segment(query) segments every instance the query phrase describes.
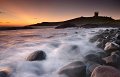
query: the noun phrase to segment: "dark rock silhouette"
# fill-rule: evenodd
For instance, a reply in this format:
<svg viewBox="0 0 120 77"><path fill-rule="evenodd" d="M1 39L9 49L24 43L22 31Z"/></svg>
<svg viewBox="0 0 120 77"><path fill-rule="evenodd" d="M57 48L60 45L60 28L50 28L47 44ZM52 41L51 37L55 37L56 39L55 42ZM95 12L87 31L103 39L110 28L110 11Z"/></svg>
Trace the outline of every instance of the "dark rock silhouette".
<svg viewBox="0 0 120 77"><path fill-rule="evenodd" d="M39 61L47 59L46 58L46 53L43 51L36 51L32 53L27 57L27 61Z"/></svg>
<svg viewBox="0 0 120 77"><path fill-rule="evenodd" d="M84 63L80 61L76 61L74 62L73 62L65 66L59 70L58 74L61 75L65 75L69 77L85 77L86 75L85 71L86 73L86 67Z"/></svg>

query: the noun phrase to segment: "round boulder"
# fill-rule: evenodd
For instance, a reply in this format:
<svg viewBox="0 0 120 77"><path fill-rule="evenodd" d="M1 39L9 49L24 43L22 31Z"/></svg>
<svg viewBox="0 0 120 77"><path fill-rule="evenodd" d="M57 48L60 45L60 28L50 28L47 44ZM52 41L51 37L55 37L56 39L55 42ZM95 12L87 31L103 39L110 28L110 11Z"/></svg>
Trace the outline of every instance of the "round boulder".
<svg viewBox="0 0 120 77"><path fill-rule="evenodd" d="M36 61L45 60L46 58L46 53L45 52L40 50L41 51L36 51L32 53L27 57L27 61Z"/></svg>
<svg viewBox="0 0 120 77"><path fill-rule="evenodd" d="M113 67L109 66L103 66L99 65L101 66L96 67L93 71L91 75L91 77L120 77L120 71Z"/></svg>
<svg viewBox="0 0 120 77"><path fill-rule="evenodd" d="M86 67L84 63L80 61L77 61L73 62L61 68L58 73L60 75L65 75L69 77L85 77L86 75Z"/></svg>

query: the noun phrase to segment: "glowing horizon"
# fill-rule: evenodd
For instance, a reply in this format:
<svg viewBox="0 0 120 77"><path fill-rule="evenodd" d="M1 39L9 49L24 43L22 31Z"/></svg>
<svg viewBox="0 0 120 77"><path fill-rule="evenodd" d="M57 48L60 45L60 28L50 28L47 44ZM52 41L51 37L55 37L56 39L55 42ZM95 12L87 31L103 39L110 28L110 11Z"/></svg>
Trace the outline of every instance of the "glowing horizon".
<svg viewBox="0 0 120 77"><path fill-rule="evenodd" d="M32 24L44 22L56 22L63 21L79 17L83 16L87 17L88 16L93 16L93 15L95 11L99 11L101 17L102 16L106 16L111 17L115 19L120 19L120 12L118 2L120 0L109 0L109 3L108 0L99 0L101 1L94 0L88 1L90 0L70 0L72 1L66 0L50 0L52 1L46 0L1 0L0 3L0 25L4 25L9 26L9 25L16 26L22 26ZM93 1L94 1L94 3L90 2Z"/></svg>

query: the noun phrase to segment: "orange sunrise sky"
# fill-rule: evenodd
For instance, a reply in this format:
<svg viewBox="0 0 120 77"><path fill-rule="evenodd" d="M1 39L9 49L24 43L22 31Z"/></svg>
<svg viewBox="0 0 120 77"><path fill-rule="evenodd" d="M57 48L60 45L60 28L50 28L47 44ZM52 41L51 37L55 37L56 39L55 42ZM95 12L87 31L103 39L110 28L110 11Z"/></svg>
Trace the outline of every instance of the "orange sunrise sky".
<svg viewBox="0 0 120 77"><path fill-rule="evenodd" d="M43 22L54 22L63 21L71 19L78 17L85 16L93 16L93 14L95 11L99 11L101 16L109 16L115 19L120 19L120 9L119 11L120 5L119 6L120 1L118 0L0 0L0 26L22 26L32 24Z"/></svg>

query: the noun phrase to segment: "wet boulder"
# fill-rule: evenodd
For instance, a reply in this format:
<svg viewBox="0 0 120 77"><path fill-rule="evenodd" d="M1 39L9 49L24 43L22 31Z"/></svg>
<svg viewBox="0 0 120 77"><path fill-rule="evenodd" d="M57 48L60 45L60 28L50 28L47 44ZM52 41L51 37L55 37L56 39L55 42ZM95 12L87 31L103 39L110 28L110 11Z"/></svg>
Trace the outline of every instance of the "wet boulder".
<svg viewBox="0 0 120 77"><path fill-rule="evenodd" d="M59 75L66 75L68 77L85 77L86 75L86 67L84 63L80 61L77 61L73 62L61 68L58 72Z"/></svg>
<svg viewBox="0 0 120 77"><path fill-rule="evenodd" d="M107 56L106 52L101 51L99 52L94 53L100 58L103 58Z"/></svg>
<svg viewBox="0 0 120 77"><path fill-rule="evenodd" d="M103 58L104 61L105 59L106 64L117 68L120 68L120 57L117 53L113 52L112 52L110 56Z"/></svg>
<svg viewBox="0 0 120 77"><path fill-rule="evenodd" d="M102 60L103 59L98 56L99 55L93 54L89 54L85 56L84 59L85 62L90 62L88 61L94 62L100 64L104 64L105 62L106 61Z"/></svg>
<svg viewBox="0 0 120 77"><path fill-rule="evenodd" d="M113 42L107 42L105 45L105 46L104 50L109 52L113 52L119 49L120 46L117 44Z"/></svg>
<svg viewBox="0 0 120 77"><path fill-rule="evenodd" d="M120 56L120 51L118 50L116 51L111 53L111 55L116 55Z"/></svg>
<svg viewBox="0 0 120 77"><path fill-rule="evenodd" d="M113 56L109 56L102 59L105 60L106 64L106 65L115 66L114 63L115 65L114 57Z"/></svg>
<svg viewBox="0 0 120 77"><path fill-rule="evenodd" d="M96 67L100 65L100 64L93 62L90 61L86 63L86 77L90 77L91 75L91 74Z"/></svg>
<svg viewBox="0 0 120 77"><path fill-rule="evenodd" d="M98 43L97 46L99 48L104 49L105 45L109 40L105 39L104 39Z"/></svg>
<svg viewBox="0 0 120 77"><path fill-rule="evenodd" d="M0 77L8 77L8 74L4 71L0 71Z"/></svg>
<svg viewBox="0 0 120 77"><path fill-rule="evenodd" d="M101 66L96 67L93 71L91 75L91 77L120 77L120 71L113 67L109 66L103 66L99 65Z"/></svg>
<svg viewBox="0 0 120 77"><path fill-rule="evenodd" d="M9 76L11 72L10 68L6 67L1 67L0 70L0 77L11 77Z"/></svg>
<svg viewBox="0 0 120 77"><path fill-rule="evenodd" d="M36 51L32 53L27 57L27 61L39 61L47 59L46 58L46 53L45 52L40 50L41 51Z"/></svg>

